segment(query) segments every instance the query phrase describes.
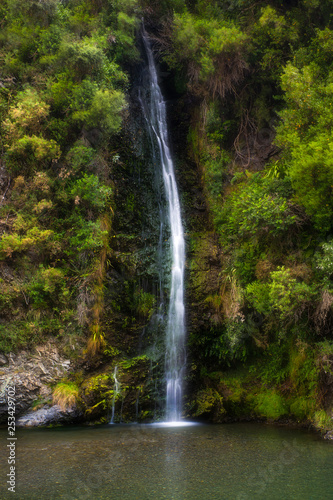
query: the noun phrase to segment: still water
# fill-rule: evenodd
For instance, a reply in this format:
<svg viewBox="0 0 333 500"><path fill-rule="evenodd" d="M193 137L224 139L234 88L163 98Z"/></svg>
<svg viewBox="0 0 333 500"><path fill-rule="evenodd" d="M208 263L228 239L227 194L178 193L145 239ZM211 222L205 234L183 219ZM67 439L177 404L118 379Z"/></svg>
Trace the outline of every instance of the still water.
<svg viewBox="0 0 333 500"><path fill-rule="evenodd" d="M0 498L18 500L57 499L76 500L162 500L231 500L260 499L325 500L333 499L333 443L322 441L317 435L299 430L256 424L229 424L225 425L199 425L184 427L167 427L132 425L116 425L93 428L61 428L17 431L16 462L17 481L15 494L8 492L5 484L8 471L6 444L6 430L0 430L0 439L3 446L0 459L1 470Z"/></svg>

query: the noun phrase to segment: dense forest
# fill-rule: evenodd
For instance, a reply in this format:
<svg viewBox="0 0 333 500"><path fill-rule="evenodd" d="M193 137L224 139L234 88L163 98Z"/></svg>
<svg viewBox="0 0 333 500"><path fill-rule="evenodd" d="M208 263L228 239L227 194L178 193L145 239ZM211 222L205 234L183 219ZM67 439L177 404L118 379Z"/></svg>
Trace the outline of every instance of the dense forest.
<svg viewBox="0 0 333 500"><path fill-rule="evenodd" d="M148 158L149 140L145 134L136 91L143 62L140 32L143 17L159 65L161 85L166 98L177 178L180 188L187 247L186 292L188 363L184 416L219 421L258 418L303 423L324 431L332 430L333 378L333 105L333 3L329 0L254 1L250 0L0 0L0 126L1 130L0 197L0 349L5 360L11 353L34 352L35 347L52 343L72 364L65 376L48 382L50 392L44 397L35 394L35 408L58 403L64 410L75 404L84 420L106 421L113 403L124 421L159 418L163 407L163 342L157 319L158 287L156 269L157 228L153 164ZM114 391L114 368L122 385L119 394Z"/></svg>

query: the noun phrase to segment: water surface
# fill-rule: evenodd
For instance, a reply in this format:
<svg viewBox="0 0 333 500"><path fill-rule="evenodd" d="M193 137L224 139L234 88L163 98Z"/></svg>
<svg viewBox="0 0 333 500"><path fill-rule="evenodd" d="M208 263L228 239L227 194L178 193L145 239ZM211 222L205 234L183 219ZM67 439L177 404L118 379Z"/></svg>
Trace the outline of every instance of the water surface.
<svg viewBox="0 0 333 500"><path fill-rule="evenodd" d="M21 429L17 431L17 485L15 494L6 491L5 476L8 472L7 451L1 453L0 461L1 469L0 499L40 499L143 500L158 499L179 500L264 499L321 500L333 498L333 443L322 441L317 435L299 430L256 424L229 424L225 425L202 425L186 427L176 427L129 425L112 425L104 427L88 428ZM5 430L0 430L1 443L5 445L7 436Z"/></svg>

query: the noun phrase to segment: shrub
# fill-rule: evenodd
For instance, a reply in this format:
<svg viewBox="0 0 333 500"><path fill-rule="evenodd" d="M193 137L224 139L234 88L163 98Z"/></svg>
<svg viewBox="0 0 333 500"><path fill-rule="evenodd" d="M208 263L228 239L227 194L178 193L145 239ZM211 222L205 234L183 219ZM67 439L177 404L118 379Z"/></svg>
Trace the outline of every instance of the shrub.
<svg viewBox="0 0 333 500"><path fill-rule="evenodd" d="M121 125L122 119L121 113L125 106L125 99L122 92L114 90L104 90L100 89L95 92L89 104L84 106L84 108L73 113L73 120L78 122L88 128L99 128L106 132L111 133L118 131Z"/></svg>
<svg viewBox="0 0 333 500"><path fill-rule="evenodd" d="M105 56L102 50L93 39L86 38L78 42L72 40L64 41L59 49L58 60L58 64L64 66L68 66L72 68L77 79L80 80L87 75L94 75L98 73L102 66Z"/></svg>
<svg viewBox="0 0 333 500"><path fill-rule="evenodd" d="M3 125L7 134L7 139L10 144L27 133L35 134L41 131L41 127L48 115L50 106L43 101L35 89L28 88L17 95L17 103L9 109L8 118L4 121Z"/></svg>
<svg viewBox="0 0 333 500"><path fill-rule="evenodd" d="M282 77L282 88L285 92L285 100L287 104L284 110L280 112L281 121L277 129L276 143L285 148L284 154L287 167L287 171L296 194L296 201L304 207L308 215L310 215L317 229L324 231L329 230L332 225L333 206L332 201L333 169L333 154L331 144L331 132L333 124L333 115L331 105L332 93L331 76L326 76L326 70L313 63L307 64L300 68L289 62L285 68Z"/></svg>
<svg viewBox="0 0 333 500"><path fill-rule="evenodd" d="M296 320L303 311L307 304L311 303L317 294L317 290L303 282L299 282L291 276L290 270L286 269L282 266L275 271L271 273L271 281L270 285L269 296L272 308L278 311L278 312L283 319L294 314Z"/></svg>
<svg viewBox="0 0 333 500"><path fill-rule="evenodd" d="M247 35L232 23L221 20L198 18L189 13L175 14L172 38L173 50L167 55L167 60L170 65L177 68L186 67L190 90L201 97L214 97L218 95L223 98L227 92L234 90L234 86L242 79L246 68L246 64L243 57L246 51L246 45L248 41Z"/></svg>
<svg viewBox="0 0 333 500"><path fill-rule="evenodd" d="M290 407L290 413L294 415L298 420L310 419L313 415L315 404L314 400L309 398L308 394L307 396L301 396L297 397L291 402ZM316 422L316 428L321 426ZM315 419L316 420L316 416Z"/></svg>
<svg viewBox="0 0 333 500"><path fill-rule="evenodd" d="M66 161L75 172L78 172L83 169L87 168L92 161L95 153L94 149L86 146L82 142L77 142L69 151L66 156Z"/></svg>
<svg viewBox="0 0 333 500"><path fill-rule="evenodd" d="M316 268L322 272L322 273L328 277L331 277L333 273L333 242L329 242L327 243L323 243L319 246L321 246L321 251L316 252L315 257Z"/></svg>
<svg viewBox="0 0 333 500"><path fill-rule="evenodd" d="M12 172L13 171L19 170L22 163L30 163L38 165L43 161L49 162L58 160L61 153L59 146L54 140L48 140L41 137L34 136L27 136L25 135L10 146L7 151ZM19 165L15 164L19 161Z"/></svg>
<svg viewBox="0 0 333 500"><path fill-rule="evenodd" d="M103 230L102 224L100 220L95 221L86 221L80 217L77 221L75 229L72 230L69 237L69 248L64 251L68 254L72 256L84 251L95 251L103 247L105 243L105 237L107 237L108 233L107 231Z"/></svg>
<svg viewBox="0 0 333 500"><path fill-rule="evenodd" d="M288 192L286 188L284 180L270 179L259 174L248 174L248 180L237 185L236 187L226 199L219 212L216 213L215 219L223 240L232 241L240 238L244 239L253 238L261 238L267 235L275 237L284 233L299 220L293 213L287 198Z"/></svg>
<svg viewBox="0 0 333 500"><path fill-rule="evenodd" d="M102 184L97 176L92 174L91 175L85 174L82 178L76 181L73 185L70 191L70 196L75 200L75 204L78 208L82 203L85 207L94 208L100 212L105 208L107 203L110 198L111 194L111 188L106 186Z"/></svg>
<svg viewBox="0 0 333 500"><path fill-rule="evenodd" d="M45 307L51 307L60 302L64 303L68 299L69 291L66 287L65 274L62 269L50 267L45 269L40 265L39 271L27 288L27 291L31 299L33 304L36 308Z"/></svg>
<svg viewBox="0 0 333 500"><path fill-rule="evenodd" d="M315 286L311 286L304 282L299 282L296 278L292 277L291 269L287 269L283 266L278 268L270 273L269 281L264 283L257 281L250 283L246 288L245 296L248 302L261 314L267 315L274 313L282 320L292 319L294 321L299 320L302 314L313 302L318 297L318 292Z"/></svg>
<svg viewBox="0 0 333 500"><path fill-rule="evenodd" d="M255 310L262 314L267 314L271 311L270 288L270 283L263 283L259 281L255 281L247 285L245 293L245 296L247 300Z"/></svg>
<svg viewBox="0 0 333 500"><path fill-rule="evenodd" d="M16 233L8 234L4 234L0 242L0 259L4 259L7 257L11 257L14 252L21 252L33 248L38 248L39 251L42 251L44 245L50 240L53 235L53 231L49 230L42 230L37 227L33 227L27 231L26 235L21 236Z"/></svg>
<svg viewBox="0 0 333 500"><path fill-rule="evenodd" d="M62 410L64 411L76 405L78 401L79 395L79 388L75 383L71 382L59 382L53 391L53 401L54 405L59 405Z"/></svg>

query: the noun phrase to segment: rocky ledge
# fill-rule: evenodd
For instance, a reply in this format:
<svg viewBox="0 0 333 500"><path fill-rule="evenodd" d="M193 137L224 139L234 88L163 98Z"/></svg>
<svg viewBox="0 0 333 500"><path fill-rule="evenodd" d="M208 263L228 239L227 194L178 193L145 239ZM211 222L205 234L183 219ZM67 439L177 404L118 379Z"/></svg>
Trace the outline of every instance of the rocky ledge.
<svg viewBox="0 0 333 500"><path fill-rule="evenodd" d="M15 414L22 426L25 421L27 425L47 425L50 423L72 421L76 413L72 411L68 412L62 412L59 407L52 406L52 392L51 385L56 383L64 377L71 367L71 362L61 356L55 343L50 342L41 346L37 346L31 351L22 351L18 354L10 353L6 355L0 353L0 423L7 422L7 392L13 387L15 391ZM43 410L32 411L32 407L39 404L44 404ZM36 424L28 423L34 421L33 420L40 423ZM32 414L36 416L32 419Z"/></svg>
<svg viewBox="0 0 333 500"><path fill-rule="evenodd" d="M69 424L75 421L80 418L81 414L76 408L72 408L64 410L59 406L55 405L50 407L46 405L42 408L38 410L34 411L33 410L28 412L19 418L16 422L16 427L40 427L59 424Z"/></svg>

